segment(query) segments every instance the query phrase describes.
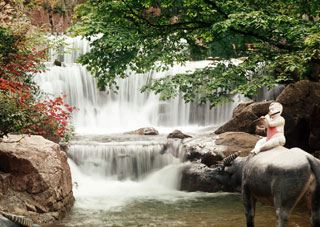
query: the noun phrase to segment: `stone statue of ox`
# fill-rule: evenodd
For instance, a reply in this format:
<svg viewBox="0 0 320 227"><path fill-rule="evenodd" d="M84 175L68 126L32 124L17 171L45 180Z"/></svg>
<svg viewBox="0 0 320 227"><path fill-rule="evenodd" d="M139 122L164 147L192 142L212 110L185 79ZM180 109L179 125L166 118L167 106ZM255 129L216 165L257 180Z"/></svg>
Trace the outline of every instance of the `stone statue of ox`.
<svg viewBox="0 0 320 227"><path fill-rule="evenodd" d="M255 204L257 200L273 204L276 210L277 220L277 227L286 227L288 224L288 218L292 210L303 197L307 199L311 208L311 223L313 227L320 227L320 161L311 155L298 148L287 149L279 146L268 151L262 152L254 156L250 155L246 157L239 157L235 156L223 163L231 165L219 169L218 174L216 173L214 177L219 183L235 188L237 187L241 189L245 211L247 227L254 227Z"/></svg>

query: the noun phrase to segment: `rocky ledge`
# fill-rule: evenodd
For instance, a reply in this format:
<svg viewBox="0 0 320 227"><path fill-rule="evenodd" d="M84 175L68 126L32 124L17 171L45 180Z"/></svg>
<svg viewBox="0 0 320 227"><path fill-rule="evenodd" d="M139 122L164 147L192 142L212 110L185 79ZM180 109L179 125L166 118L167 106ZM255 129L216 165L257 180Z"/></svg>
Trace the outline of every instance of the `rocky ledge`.
<svg viewBox="0 0 320 227"><path fill-rule="evenodd" d="M168 134L167 138L178 139L192 138L192 136L185 134L179 130L174 130L174 131Z"/></svg>
<svg viewBox="0 0 320 227"><path fill-rule="evenodd" d="M234 189L230 188L226 188L226 186L222 185L215 181L216 177L214 177L217 172L216 166L225 157L238 151L242 151L241 156L246 156L255 145L260 136L253 135L243 132L227 132L219 135L211 134L199 136L185 141L180 145L180 152L184 153L185 161L190 161L188 163L182 172L181 190L188 191L203 191L207 192L226 191L233 191Z"/></svg>
<svg viewBox="0 0 320 227"><path fill-rule="evenodd" d="M129 134L144 135L159 135L159 133L155 128L151 127L143 127L145 128L140 128L136 130L124 133L125 134Z"/></svg>
<svg viewBox="0 0 320 227"><path fill-rule="evenodd" d="M238 151L242 151L243 156L248 154L253 148L260 137L256 135L249 134L244 132L227 132L219 135L211 134L199 136L185 141L182 144L181 150L180 152L184 153L185 159L187 161L196 161L204 164L209 167L216 164L220 161L225 157Z"/></svg>
<svg viewBox="0 0 320 227"><path fill-rule="evenodd" d="M66 154L61 150L59 145L53 142L47 140L40 136L16 135L11 135L0 143L0 207L1 211L12 213L18 215L22 215L30 218L36 223L51 223L62 218L72 206L74 202L70 169L67 160Z"/></svg>

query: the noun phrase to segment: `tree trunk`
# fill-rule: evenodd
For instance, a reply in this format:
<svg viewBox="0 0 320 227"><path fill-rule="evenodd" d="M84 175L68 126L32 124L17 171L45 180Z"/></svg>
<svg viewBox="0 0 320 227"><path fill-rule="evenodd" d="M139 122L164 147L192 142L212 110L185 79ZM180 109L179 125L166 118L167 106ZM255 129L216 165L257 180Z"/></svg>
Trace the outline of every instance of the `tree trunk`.
<svg viewBox="0 0 320 227"><path fill-rule="evenodd" d="M54 26L53 17L53 13L52 9L49 9L48 12L49 17L49 21L51 29L51 33L54 34L55 31Z"/></svg>

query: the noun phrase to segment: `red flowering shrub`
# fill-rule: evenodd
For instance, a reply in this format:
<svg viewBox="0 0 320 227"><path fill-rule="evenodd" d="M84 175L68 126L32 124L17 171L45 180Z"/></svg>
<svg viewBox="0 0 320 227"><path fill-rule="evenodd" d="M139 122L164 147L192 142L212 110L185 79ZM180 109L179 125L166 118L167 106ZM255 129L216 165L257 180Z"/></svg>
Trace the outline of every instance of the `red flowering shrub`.
<svg viewBox="0 0 320 227"><path fill-rule="evenodd" d="M55 142L59 142L61 138L68 140L72 132L72 128L70 128L70 124L69 120L74 109L75 108L63 102L63 97L57 97L53 99L48 98L42 101L35 102L31 108L32 114L31 118L34 119L33 124L28 127L24 129L28 133L41 135Z"/></svg>
<svg viewBox="0 0 320 227"><path fill-rule="evenodd" d="M41 62L44 58L44 52L38 52L34 49L28 50L23 50L15 49L15 38L7 31L4 33L0 26L0 40L13 40L11 49L4 45L0 47L0 138L10 133L25 133L41 135L53 141L58 142L62 139L68 140L72 131L70 124L70 118L74 108L64 103L63 97L51 98L41 98L39 89L33 81L34 74L43 70Z"/></svg>

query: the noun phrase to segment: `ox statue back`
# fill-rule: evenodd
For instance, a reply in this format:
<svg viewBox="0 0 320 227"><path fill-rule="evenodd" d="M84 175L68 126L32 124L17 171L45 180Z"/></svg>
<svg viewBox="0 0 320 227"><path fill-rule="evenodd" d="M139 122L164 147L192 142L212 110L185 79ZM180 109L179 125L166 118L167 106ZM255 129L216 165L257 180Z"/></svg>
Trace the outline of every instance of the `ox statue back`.
<svg viewBox="0 0 320 227"><path fill-rule="evenodd" d="M257 200L264 202L269 202L273 204L275 208L277 217L277 227L286 227L288 224L288 219L290 214L293 209L302 198L307 198L311 207L311 223L313 227L320 227L320 161L311 155L298 148L289 149L279 146L268 151L259 153L258 155L250 155L247 157L239 157L233 156L234 160L226 160L232 165L219 170L219 174L216 176L216 180L222 184L232 184L233 187L241 188L246 217L247 227L253 227L254 223L255 205Z"/></svg>

